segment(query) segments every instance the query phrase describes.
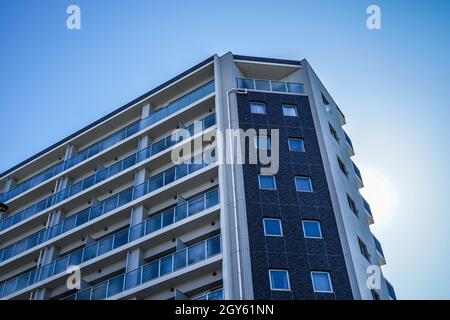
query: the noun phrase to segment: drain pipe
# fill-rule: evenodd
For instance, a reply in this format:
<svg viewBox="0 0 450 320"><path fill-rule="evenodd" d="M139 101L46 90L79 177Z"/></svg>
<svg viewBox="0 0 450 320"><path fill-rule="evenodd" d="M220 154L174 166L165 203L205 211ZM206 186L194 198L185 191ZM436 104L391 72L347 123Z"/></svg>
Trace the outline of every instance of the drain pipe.
<svg viewBox="0 0 450 320"><path fill-rule="evenodd" d="M231 115L230 106L230 93L241 94L247 94L247 89L241 91L240 89L232 88L226 92L227 111L229 140L228 142L230 146L231 172L232 191L233 203L234 230L235 241L236 245L236 249L237 267L239 287L239 300L243 300L242 275L241 267L240 246L238 225L237 206L237 200L235 184L236 185L235 179L233 145L232 146L233 139Z"/></svg>

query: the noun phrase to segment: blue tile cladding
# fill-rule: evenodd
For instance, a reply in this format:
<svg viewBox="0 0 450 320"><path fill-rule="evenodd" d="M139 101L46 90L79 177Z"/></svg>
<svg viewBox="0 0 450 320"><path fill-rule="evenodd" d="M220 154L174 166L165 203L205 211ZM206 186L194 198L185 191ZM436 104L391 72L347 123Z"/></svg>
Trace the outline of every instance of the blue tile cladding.
<svg viewBox="0 0 450 320"><path fill-rule="evenodd" d="M280 164L276 179L277 191L259 190L257 177L260 169L259 165L245 164L243 168L250 249L254 294L256 300L267 299L353 299L331 200L309 102L308 97L285 94L250 92L247 95L238 95L238 110L240 129L280 129ZM268 269L288 269L290 278L291 292L270 291ZM330 271L334 292L330 294L314 293L310 275L311 270ZM320 219L324 239L307 239L303 238L302 219ZM282 219L283 238L264 237L263 217L277 217ZM313 192L295 192L294 176L308 176L312 178ZM306 153L290 152L288 148L288 137L304 139ZM250 109L250 101L265 102L267 115L251 114ZM298 117L283 117L282 104L297 104Z"/></svg>

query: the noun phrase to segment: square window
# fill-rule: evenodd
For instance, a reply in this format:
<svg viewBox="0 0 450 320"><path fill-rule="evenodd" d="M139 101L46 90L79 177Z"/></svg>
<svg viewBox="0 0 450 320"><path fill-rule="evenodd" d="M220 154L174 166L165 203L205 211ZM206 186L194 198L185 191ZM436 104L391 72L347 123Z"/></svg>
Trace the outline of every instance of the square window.
<svg viewBox="0 0 450 320"><path fill-rule="evenodd" d="M251 108L251 113L258 114L266 114L266 110L265 105L264 103L255 102L251 102L250 104Z"/></svg>
<svg viewBox="0 0 450 320"><path fill-rule="evenodd" d="M322 237L320 225L320 221L308 220L303 220L302 222L303 226L303 230L305 238L310 238L321 239Z"/></svg>
<svg viewBox="0 0 450 320"><path fill-rule="evenodd" d="M329 105L329 101L328 100L322 92L321 94L322 100L324 105Z"/></svg>
<svg viewBox="0 0 450 320"><path fill-rule="evenodd" d="M271 269L273 270L269 270L269 273L271 290L284 291L290 291L289 275L287 270L275 270Z"/></svg>
<svg viewBox="0 0 450 320"><path fill-rule="evenodd" d="M270 218L265 218L263 219L264 229L264 234L267 236L274 236L281 237L283 236L282 229L281 221L280 219Z"/></svg>
<svg viewBox="0 0 450 320"><path fill-rule="evenodd" d="M296 191L301 192L311 192L313 191L312 186L311 178L309 177L295 177L295 179Z"/></svg>
<svg viewBox="0 0 450 320"><path fill-rule="evenodd" d="M275 177L270 175L260 175L258 176L259 180L259 188L261 189L272 190L276 190L276 186Z"/></svg>
<svg viewBox="0 0 450 320"><path fill-rule="evenodd" d="M312 271L311 274L314 292L325 293L332 293L333 291L329 272L317 271Z"/></svg>
<svg viewBox="0 0 450 320"><path fill-rule="evenodd" d="M271 150L271 140L269 136L255 136L255 144L257 149L267 150Z"/></svg>
<svg viewBox="0 0 450 320"><path fill-rule="evenodd" d="M294 105L284 105L282 106L283 110L283 115L286 116L293 117L297 117L298 115L297 111L297 107Z"/></svg>
<svg viewBox="0 0 450 320"><path fill-rule="evenodd" d="M288 140L289 150L295 152L305 152L305 148L303 139L293 138L288 138Z"/></svg>

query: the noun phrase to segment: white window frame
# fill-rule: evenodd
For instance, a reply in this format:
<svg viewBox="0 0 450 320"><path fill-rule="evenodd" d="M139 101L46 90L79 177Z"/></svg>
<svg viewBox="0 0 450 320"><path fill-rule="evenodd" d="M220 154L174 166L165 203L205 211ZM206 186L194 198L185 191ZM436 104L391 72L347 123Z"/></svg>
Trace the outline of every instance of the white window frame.
<svg viewBox="0 0 450 320"><path fill-rule="evenodd" d="M294 179L295 187L297 192L313 193L311 192L315 191L313 189L312 182L312 178L307 176L295 176ZM299 190L297 189L297 185L296 180L299 178L307 178L309 182L310 188L310 190L308 191L303 190Z"/></svg>
<svg viewBox="0 0 450 320"><path fill-rule="evenodd" d="M320 221L316 220L311 220L305 219L307 220L302 220L303 233L305 238L316 239L323 239L321 228L321 226ZM319 232L320 236L318 237L311 236L307 236L305 231L305 227L304 223L306 222L313 222L317 223L319 228Z"/></svg>
<svg viewBox="0 0 450 320"><path fill-rule="evenodd" d="M291 291L290 281L289 277L289 273L288 270L282 269L269 269L269 278L271 291ZM287 277L287 281L288 287L289 288L285 289L274 288L273 285L272 281L271 272L281 272L285 273Z"/></svg>
<svg viewBox="0 0 450 320"><path fill-rule="evenodd" d="M319 293L334 293L333 286L331 280L331 276L329 272L323 271L312 271L310 272L311 276L311 279L313 287L314 292ZM327 274L328 281L330 286L330 291L328 291L316 290L314 282L314 279L313 274L319 274L317 273Z"/></svg>
<svg viewBox="0 0 450 320"><path fill-rule="evenodd" d="M302 153L306 152L305 144L304 143L304 139L300 138L288 138L288 145L289 151L293 152L297 152ZM291 140L302 141L303 149L302 151L298 151L291 149L291 146L290 141L293 141Z"/></svg>
<svg viewBox="0 0 450 320"><path fill-rule="evenodd" d="M283 114L283 116L288 117L298 117L298 113L297 106L292 104L282 104ZM285 112L286 109L294 109L295 111L295 115L287 115Z"/></svg>
<svg viewBox="0 0 450 320"><path fill-rule="evenodd" d="M262 190L268 190L273 191L277 190L277 185L275 177L275 175L267 175L259 174L258 177L259 189ZM274 182L274 189L264 188L261 186L261 182L260 177L261 177L264 176L272 177Z"/></svg>
<svg viewBox="0 0 450 320"><path fill-rule="evenodd" d="M282 223L281 219L277 218L263 218L263 222L264 234L265 236L274 237L282 237L284 236L283 231ZM266 220L270 220L277 221L279 222L280 230L280 235L270 234L269 235L266 231L266 227L265 222Z"/></svg>
<svg viewBox="0 0 450 320"><path fill-rule="evenodd" d="M266 107L265 103L261 102L252 101L254 102L250 102L251 113L254 114L262 114L266 115L267 113ZM264 113L256 112L252 112L254 111L252 106L254 105L262 105L264 110Z"/></svg>

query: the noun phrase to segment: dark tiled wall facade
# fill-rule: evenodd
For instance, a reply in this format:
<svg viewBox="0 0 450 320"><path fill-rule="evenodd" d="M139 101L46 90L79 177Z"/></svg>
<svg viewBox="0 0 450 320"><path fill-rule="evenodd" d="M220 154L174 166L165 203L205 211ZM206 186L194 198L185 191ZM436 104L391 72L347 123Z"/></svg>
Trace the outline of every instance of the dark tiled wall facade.
<svg viewBox="0 0 450 320"><path fill-rule="evenodd" d="M244 165L244 179L253 282L255 299L353 299L325 174L308 98L304 96L287 95L270 93L249 92L248 95L238 95L239 122L242 129L280 129L280 166L276 177L277 191L260 190L258 182L259 165ZM271 291L268 269L285 269L289 271L290 291ZM314 293L310 271L329 271L334 293ZM320 220L323 239L311 239L303 237L302 219ZM281 218L284 237L268 237L264 236L263 218ZM312 177L313 193L297 192L295 188L294 176L308 176ZM288 146L288 138L304 138L306 153L290 152ZM249 106L252 101L265 103L267 115L252 114ZM284 117L282 109L282 103L297 105L298 117Z"/></svg>

